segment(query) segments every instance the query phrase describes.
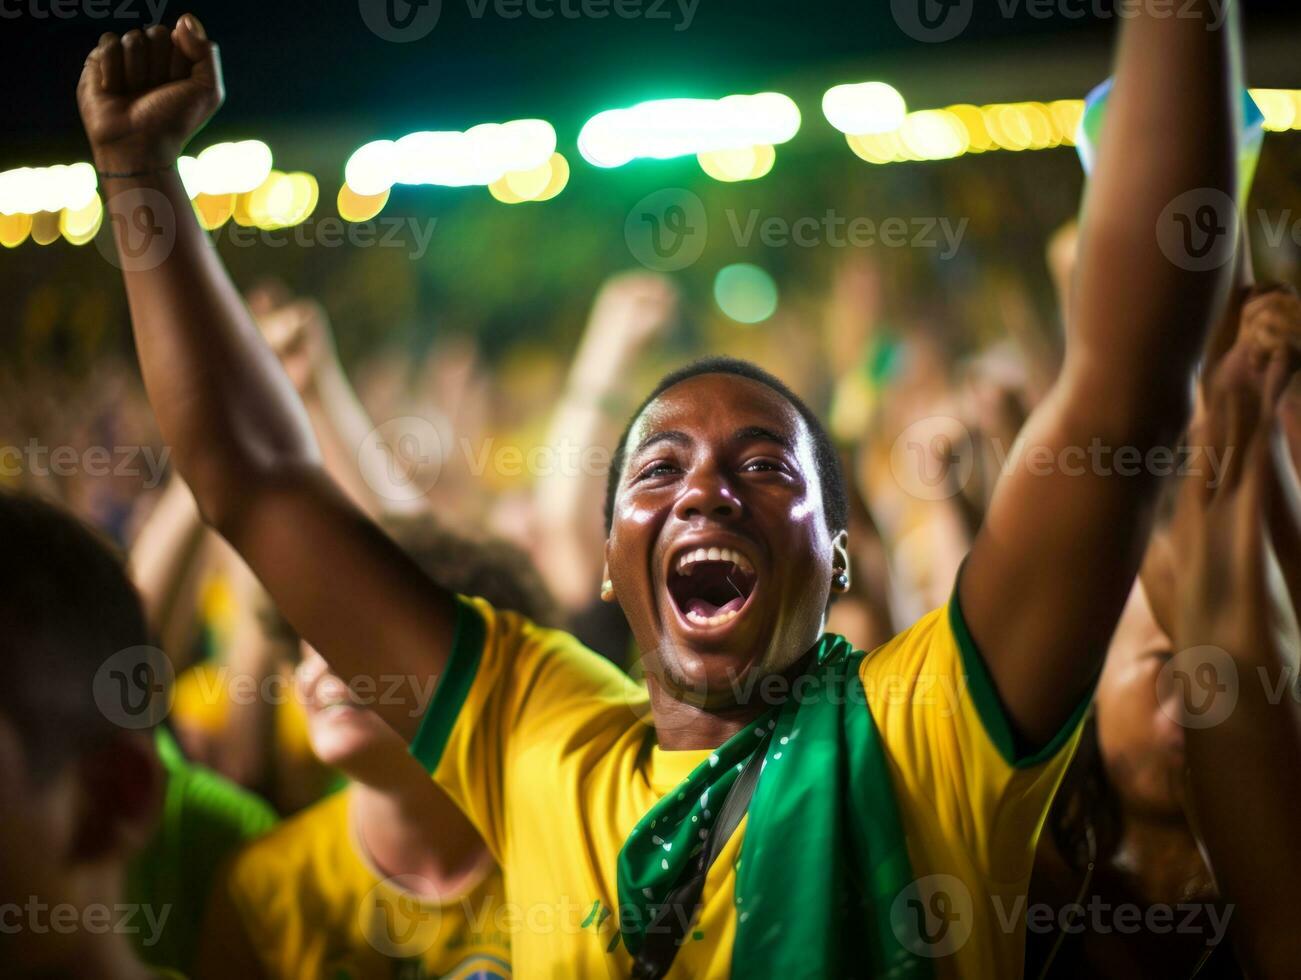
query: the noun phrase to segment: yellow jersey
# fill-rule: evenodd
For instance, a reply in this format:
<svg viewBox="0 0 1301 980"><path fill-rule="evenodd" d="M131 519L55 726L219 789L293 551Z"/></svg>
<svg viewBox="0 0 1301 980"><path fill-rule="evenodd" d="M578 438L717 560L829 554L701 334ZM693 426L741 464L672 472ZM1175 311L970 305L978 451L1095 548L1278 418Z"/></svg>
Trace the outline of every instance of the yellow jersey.
<svg viewBox="0 0 1301 980"><path fill-rule="evenodd" d="M667 751L657 746L646 691L566 633L544 629L477 599L465 599L450 659L411 750L476 825L502 869L512 915L509 934L514 969L523 977L628 977L633 961L620 940L616 867L622 845L642 815L713 755L711 750ZM1074 748L1087 699L1051 743L1034 753L1022 753L954 599L864 658L858 674L892 777L878 792L894 794L915 879L890 910L897 938L932 960L937 977L1007 978L1022 974L1025 898L1039 829ZM743 821L708 872L698 916L675 958L670 978L729 977L737 915L733 890L746 827ZM466 628L467 610L483 621Z"/></svg>
<svg viewBox="0 0 1301 980"><path fill-rule="evenodd" d="M463 894L433 902L401 890L401 876L385 880L364 860L350 823L346 789L309 808L238 852L220 879L209 902L196 973L197 978L280 978L296 980L419 980L426 978L505 980L511 976L501 876L495 869Z"/></svg>

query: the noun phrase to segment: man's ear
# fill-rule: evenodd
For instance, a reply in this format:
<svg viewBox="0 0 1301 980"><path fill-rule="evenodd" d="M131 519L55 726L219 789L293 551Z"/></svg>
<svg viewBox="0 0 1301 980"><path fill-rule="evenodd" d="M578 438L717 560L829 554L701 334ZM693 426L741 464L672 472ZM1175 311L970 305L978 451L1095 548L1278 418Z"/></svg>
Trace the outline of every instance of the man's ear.
<svg viewBox="0 0 1301 980"><path fill-rule="evenodd" d="M106 740L101 746L84 754L79 761L82 800L76 833L76 856L83 861L127 860L141 851L154 834L161 811L166 778L150 731L124 731Z"/></svg>
<svg viewBox="0 0 1301 980"><path fill-rule="evenodd" d="M852 582L851 575L850 558L848 550L848 531L841 530L832 540L833 591L843 593L848 591ZM843 579L838 576L843 573Z"/></svg>

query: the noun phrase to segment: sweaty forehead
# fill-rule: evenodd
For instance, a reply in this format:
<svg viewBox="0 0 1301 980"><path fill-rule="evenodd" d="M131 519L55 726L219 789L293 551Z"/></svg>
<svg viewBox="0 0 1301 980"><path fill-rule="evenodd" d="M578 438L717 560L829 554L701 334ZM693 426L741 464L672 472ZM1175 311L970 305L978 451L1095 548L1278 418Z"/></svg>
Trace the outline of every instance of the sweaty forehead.
<svg viewBox="0 0 1301 980"><path fill-rule="evenodd" d="M724 438L740 430L750 428L765 429L783 438L801 455L811 451L809 432L800 414L786 398L768 386L752 379L728 374L714 373L694 376L674 385L655 398L638 417L631 428L627 445L631 454L649 438L660 432L675 431L694 439Z"/></svg>

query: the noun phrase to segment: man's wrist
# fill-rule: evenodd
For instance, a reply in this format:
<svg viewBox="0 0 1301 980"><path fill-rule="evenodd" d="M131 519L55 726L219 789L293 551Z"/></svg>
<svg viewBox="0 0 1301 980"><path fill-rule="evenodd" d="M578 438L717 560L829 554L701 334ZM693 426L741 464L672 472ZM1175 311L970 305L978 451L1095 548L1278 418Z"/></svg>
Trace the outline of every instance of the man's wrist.
<svg viewBox="0 0 1301 980"><path fill-rule="evenodd" d="M163 173L173 168L176 164L177 154L169 152L161 147L121 148L113 147L102 147L92 149L93 164L99 179L135 179Z"/></svg>

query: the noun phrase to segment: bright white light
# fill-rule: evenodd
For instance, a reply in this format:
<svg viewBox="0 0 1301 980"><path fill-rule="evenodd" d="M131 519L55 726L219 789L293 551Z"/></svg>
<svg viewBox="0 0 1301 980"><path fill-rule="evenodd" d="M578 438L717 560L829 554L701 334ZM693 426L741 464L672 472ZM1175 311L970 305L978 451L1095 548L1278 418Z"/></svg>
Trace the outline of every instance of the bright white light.
<svg viewBox="0 0 1301 980"><path fill-rule="evenodd" d="M23 167L0 173L0 214L33 214L43 211L57 212L66 208L75 211L87 207L96 194L97 181L95 171L89 163L81 163L38 168Z"/></svg>
<svg viewBox="0 0 1301 980"><path fill-rule="evenodd" d="M801 122L797 105L786 95L771 92L752 95L734 95L719 99L670 99L649 101L624 109L606 110L590 118L579 133L578 146L581 154L593 165L607 168L621 166L637 158L667 159L673 157L787 142L797 133Z"/></svg>
<svg viewBox="0 0 1301 980"><path fill-rule="evenodd" d="M266 181L272 169L272 152L264 142L257 140L216 143L201 152L197 157L183 156L178 160L178 170L188 196L193 200L198 194L219 195L245 193L254 190Z"/></svg>
<svg viewBox="0 0 1301 980"><path fill-rule="evenodd" d="M380 140L361 146L350 158L345 168L345 181L358 195L369 196L385 193L395 183L452 186L488 185L501 179L506 173L531 170L545 165L556 150L556 134L550 123L539 119L522 119L501 123L483 123L464 131L422 131L409 134L396 141Z"/></svg>
<svg viewBox="0 0 1301 980"><path fill-rule="evenodd" d="M905 118L906 106L903 97L894 87L882 82L838 85L830 89L824 94L822 106L825 117L837 130L850 135L861 135L888 132L900 126Z"/></svg>
<svg viewBox="0 0 1301 980"><path fill-rule="evenodd" d="M378 140L365 144L353 153L345 167L345 182L359 194L368 196L386 192L395 181L399 168L400 155L394 142L389 140Z"/></svg>

